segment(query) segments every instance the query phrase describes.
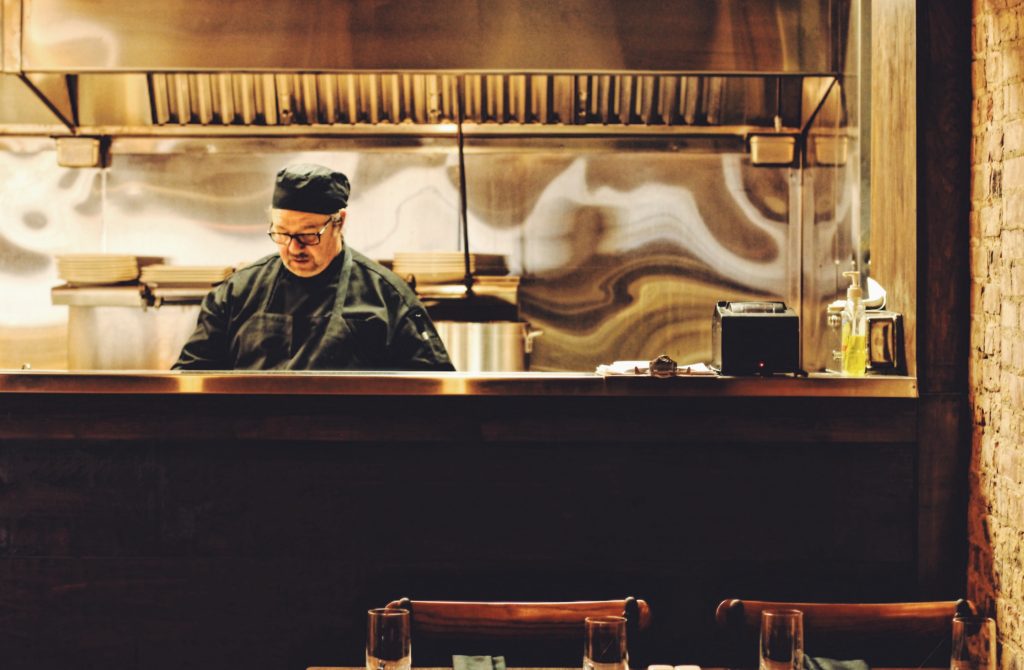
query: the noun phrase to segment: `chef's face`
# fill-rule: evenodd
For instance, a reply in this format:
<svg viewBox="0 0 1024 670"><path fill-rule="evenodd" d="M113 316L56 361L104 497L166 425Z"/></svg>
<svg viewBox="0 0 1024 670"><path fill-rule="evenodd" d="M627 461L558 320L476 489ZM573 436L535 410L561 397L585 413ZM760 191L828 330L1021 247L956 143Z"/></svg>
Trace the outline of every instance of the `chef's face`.
<svg viewBox="0 0 1024 670"><path fill-rule="evenodd" d="M342 230L346 213L344 209L332 216L321 214L281 209L273 209L271 213L271 233L287 233L292 235L307 234L308 241L315 241L316 234L320 233L318 244L305 244L295 237L285 239L284 243L278 242L279 254L286 268L296 275L302 277L311 277L321 273L342 250Z"/></svg>

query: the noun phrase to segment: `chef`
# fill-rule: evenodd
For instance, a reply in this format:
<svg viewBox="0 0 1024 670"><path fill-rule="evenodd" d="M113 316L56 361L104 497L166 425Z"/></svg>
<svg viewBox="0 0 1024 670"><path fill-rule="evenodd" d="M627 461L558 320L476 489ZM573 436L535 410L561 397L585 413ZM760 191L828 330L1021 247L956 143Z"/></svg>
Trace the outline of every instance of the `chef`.
<svg viewBox="0 0 1024 670"><path fill-rule="evenodd" d="M350 185L346 175L318 165L304 164L285 167L276 176L268 234L279 250L239 270L204 297L196 328L173 367L182 370L454 370L433 323L415 294L400 277L345 244L343 235Z"/></svg>

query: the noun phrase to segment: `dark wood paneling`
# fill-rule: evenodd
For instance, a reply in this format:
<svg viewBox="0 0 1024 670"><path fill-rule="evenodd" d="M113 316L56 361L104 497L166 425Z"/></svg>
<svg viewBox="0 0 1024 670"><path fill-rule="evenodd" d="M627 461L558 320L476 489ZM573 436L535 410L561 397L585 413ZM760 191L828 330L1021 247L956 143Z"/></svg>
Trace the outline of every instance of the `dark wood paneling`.
<svg viewBox="0 0 1024 670"><path fill-rule="evenodd" d="M632 442L663 441L667 436L680 443L737 441L746 442L782 441L811 443L848 442L909 442L916 438L916 399L867 398L795 398L761 397L711 398L636 397L465 397L281 396L123 395L0 394L0 434L12 438L28 438L129 440L156 437L168 439L288 439L333 443L381 441L449 442L455 440L503 441L513 436L520 441L617 441L626 434Z"/></svg>
<svg viewBox="0 0 1024 670"><path fill-rule="evenodd" d="M918 374L921 386L919 451L920 511L919 535L920 551L919 579L924 593L934 598L959 597L965 593L967 543L966 538L967 472L971 445L967 387L970 328L970 257L969 235L971 138L971 5L957 0L918 2L917 95L918 235Z"/></svg>
<svg viewBox="0 0 1024 670"><path fill-rule="evenodd" d="M919 493L918 541L920 546L918 572L923 591L930 597L966 595L966 571L967 537L966 524L967 476L969 461L969 439L962 436L965 427L970 425L970 415L965 397L959 394L933 395L923 397L920 404L921 425L918 469Z"/></svg>
<svg viewBox="0 0 1024 670"><path fill-rule="evenodd" d="M966 407L970 296L969 248L971 4L957 0L920 1L902 0L872 4L872 273L887 289L890 307L905 314L908 369L921 381L920 494L920 587L929 598L954 598L963 595L965 562L966 456L970 449L969 418Z"/></svg>
<svg viewBox="0 0 1024 670"><path fill-rule="evenodd" d="M971 161L971 36L972 14L970 3L957 0L920 2L917 92L918 154L918 352L921 393L966 393L970 327L970 247L969 232Z"/></svg>
<svg viewBox="0 0 1024 670"><path fill-rule="evenodd" d="M321 560L177 558L70 559L22 558L6 560L0 568L0 588L3 594L0 606L0 647L3 651L5 670L36 668L116 668L120 670L233 667L303 669L313 662L345 661L356 666L360 645L342 642L357 634L352 628L361 613L352 596L360 592L361 575L347 561L325 556Z"/></svg>
<svg viewBox="0 0 1024 670"><path fill-rule="evenodd" d="M755 545L759 561L841 558L882 562L906 560L914 554L914 540L905 533L913 518L913 452L909 445L704 445L682 450L673 444L450 444L442 448L418 444L353 444L342 448L294 443L158 443L126 449L95 443L68 446L50 443L8 442L1 451L6 483L0 497L5 534L3 556L246 556L317 557L379 550L385 561L441 563L487 561L498 556L516 560L558 556L567 545L594 546L620 532L652 546L683 548L695 560L744 560ZM637 560L631 543L609 542L603 554L618 560ZM427 543L414 559L402 554L409 540ZM492 528L501 532L483 533L467 544L466 535ZM818 547L801 541L815 536Z"/></svg>
<svg viewBox="0 0 1024 670"><path fill-rule="evenodd" d="M698 661L712 653L712 632L708 623L722 592L805 593L821 596L880 598L899 591L911 573L896 568L863 563L729 563L663 559L660 564L640 566L611 565L593 555L581 569L532 564L486 569L473 566L396 569L378 564L360 569L342 557L325 557L321 560L247 559L97 559L70 561L39 558L9 559L0 564L0 587L5 595L0 603L0 640L5 670L106 668L160 670L231 667L302 670L310 665L361 666L366 608L381 605L396 594L484 597L513 593L525 599L540 599L555 593L569 597L592 597L598 583L602 594L627 591L651 594L654 624L645 659ZM462 648L433 649L422 640L414 643L415 663L450 662L450 654L469 650ZM578 644L535 662L578 663ZM528 649L517 654L513 645L491 646L487 652L508 654L510 661L532 661Z"/></svg>
<svg viewBox="0 0 1024 670"><path fill-rule="evenodd" d="M650 600L655 623L636 660L714 662L713 611L719 599L730 596L803 599L896 599L916 597L915 401L830 402L774 399L700 400L547 398L509 402L428 398L387 411L393 400L315 398L84 398L76 407L38 397L4 399L2 419L23 433L0 443L0 645L8 668L149 668L237 666L274 669L361 663L364 610L403 595L427 599L586 599L636 595ZM814 441L804 431L827 431L847 413L871 412L869 439ZM512 646L493 650L521 663L578 662L578 647L534 655ZM444 662L452 650L419 642L416 662ZM85 437L95 425L124 429L113 437ZM263 416L259 437L246 422L251 416ZM159 408L177 418L147 422ZM34 421L48 438L25 436Z"/></svg>

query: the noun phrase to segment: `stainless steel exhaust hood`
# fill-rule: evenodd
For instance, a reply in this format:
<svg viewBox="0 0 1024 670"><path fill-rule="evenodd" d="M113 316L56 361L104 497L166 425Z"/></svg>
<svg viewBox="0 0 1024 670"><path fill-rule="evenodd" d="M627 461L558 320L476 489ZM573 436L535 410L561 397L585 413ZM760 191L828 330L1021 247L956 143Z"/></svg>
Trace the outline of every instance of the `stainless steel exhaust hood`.
<svg viewBox="0 0 1024 670"><path fill-rule="evenodd" d="M452 0L442 5L424 0L369 0L286 2L271 0L174 1L142 4L128 0L4 0L5 70L41 99L52 116L78 134L238 134L451 133L458 116L458 91L462 90L463 118L468 133L703 133L800 132L842 67L843 18L849 15L849 0L630 0L520 0L514 1ZM9 129L9 117L0 116L0 124Z"/></svg>
<svg viewBox="0 0 1024 670"><path fill-rule="evenodd" d="M21 72L21 4L8 0L0 6L0 134L12 128L27 134L67 134L70 130L48 104L46 98L33 89L33 83Z"/></svg>

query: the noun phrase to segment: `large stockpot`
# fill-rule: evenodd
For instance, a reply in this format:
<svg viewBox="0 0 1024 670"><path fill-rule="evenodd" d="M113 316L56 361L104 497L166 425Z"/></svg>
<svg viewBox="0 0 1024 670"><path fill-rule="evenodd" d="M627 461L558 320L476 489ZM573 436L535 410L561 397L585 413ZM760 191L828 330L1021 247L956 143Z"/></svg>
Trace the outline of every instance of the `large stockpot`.
<svg viewBox="0 0 1024 670"><path fill-rule="evenodd" d="M481 322L437 321L435 325L457 371L464 372L499 371L526 371L529 367L529 355L532 351L532 341L544 331L532 330L526 321L499 321Z"/></svg>

